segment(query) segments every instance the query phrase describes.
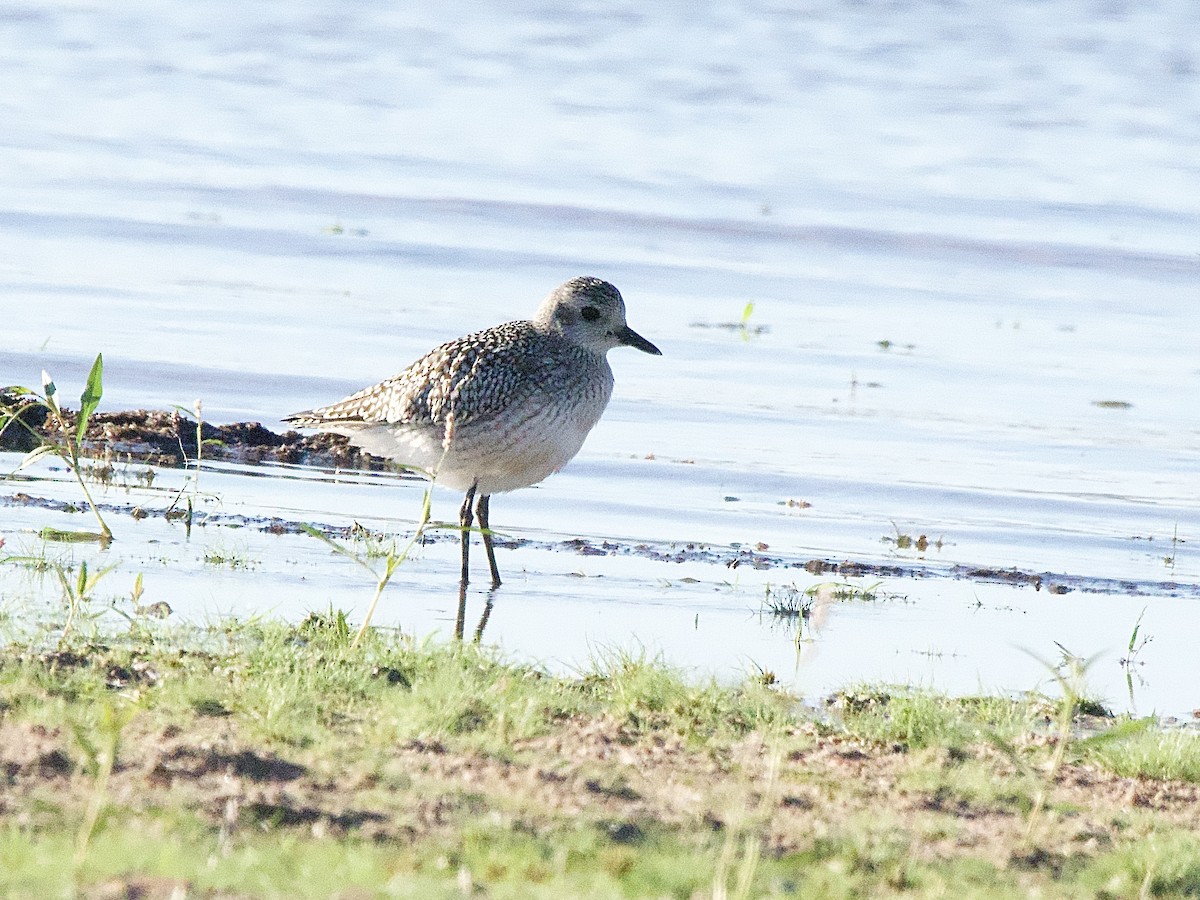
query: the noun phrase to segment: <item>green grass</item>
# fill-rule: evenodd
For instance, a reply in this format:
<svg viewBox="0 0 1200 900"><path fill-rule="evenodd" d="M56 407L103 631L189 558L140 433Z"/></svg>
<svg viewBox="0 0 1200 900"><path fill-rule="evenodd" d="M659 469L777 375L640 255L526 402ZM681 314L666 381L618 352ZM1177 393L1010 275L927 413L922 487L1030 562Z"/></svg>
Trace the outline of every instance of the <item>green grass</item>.
<svg viewBox="0 0 1200 900"><path fill-rule="evenodd" d="M1126 722L1095 738L1074 741L1059 763L1051 702L1037 699L949 698L927 692L864 687L844 694L835 714L816 721L789 696L753 677L733 687L694 677L645 654L605 651L574 677L558 677L471 644L425 642L372 630L357 648L346 616L331 610L296 625L259 621L188 630L153 619L121 634L10 638L0 648L0 772L7 786L0 812L0 896L377 897L902 897L1063 897L1188 896L1200 891L1200 843L1189 793L1162 808L1132 807L1120 779L1196 779L1197 738Z"/></svg>
<svg viewBox="0 0 1200 900"><path fill-rule="evenodd" d="M214 545L204 551L203 560L205 564L217 567L223 567L235 570L255 569L259 562L251 558L246 550L222 545Z"/></svg>
<svg viewBox="0 0 1200 900"><path fill-rule="evenodd" d="M711 679L696 681L659 658L609 649L594 656L591 671L581 673L580 688L593 700L601 703L606 713L626 728L636 733L672 733L701 746L719 734L728 739L758 729L777 727L789 714L790 700L754 678L735 688L723 687Z"/></svg>
<svg viewBox="0 0 1200 900"><path fill-rule="evenodd" d="M837 704L843 726L855 735L874 742L899 744L906 748L917 749L935 746L954 748L995 740L1010 741L1029 731L1046 709L1045 701L1036 698L1017 700L994 696L954 698L926 690L898 687L884 689L867 685L849 689L838 695Z"/></svg>
<svg viewBox="0 0 1200 900"><path fill-rule="evenodd" d="M1163 731L1146 720L1136 720L1113 729L1108 733L1083 742L1080 748L1082 758L1100 764L1107 770L1124 777L1182 781L1200 783L1200 733L1179 730Z"/></svg>

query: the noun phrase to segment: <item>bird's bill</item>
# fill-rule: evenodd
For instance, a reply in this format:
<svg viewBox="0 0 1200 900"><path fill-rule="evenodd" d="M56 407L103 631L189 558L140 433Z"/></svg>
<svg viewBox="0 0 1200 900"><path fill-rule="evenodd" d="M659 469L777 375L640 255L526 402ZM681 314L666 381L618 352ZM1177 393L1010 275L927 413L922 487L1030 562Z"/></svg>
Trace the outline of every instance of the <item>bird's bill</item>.
<svg viewBox="0 0 1200 900"><path fill-rule="evenodd" d="M660 350L652 343L637 333L627 326L616 334L621 344L633 347L643 352L654 355L662 355Z"/></svg>

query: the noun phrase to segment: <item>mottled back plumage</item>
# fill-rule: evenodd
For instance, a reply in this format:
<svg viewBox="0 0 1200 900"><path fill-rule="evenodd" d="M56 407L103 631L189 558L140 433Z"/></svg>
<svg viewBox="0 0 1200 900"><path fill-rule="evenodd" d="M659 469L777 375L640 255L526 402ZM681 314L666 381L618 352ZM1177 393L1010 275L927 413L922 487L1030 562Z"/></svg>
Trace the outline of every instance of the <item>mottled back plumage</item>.
<svg viewBox="0 0 1200 900"><path fill-rule="evenodd" d="M323 428L335 423L422 424L443 424L453 418L459 425L501 414L509 407L526 401L534 391L567 388L595 362L594 355L562 340L539 333L529 321L513 321L453 340L427 353L396 376L362 390L332 405L291 416L288 420L302 427Z"/></svg>

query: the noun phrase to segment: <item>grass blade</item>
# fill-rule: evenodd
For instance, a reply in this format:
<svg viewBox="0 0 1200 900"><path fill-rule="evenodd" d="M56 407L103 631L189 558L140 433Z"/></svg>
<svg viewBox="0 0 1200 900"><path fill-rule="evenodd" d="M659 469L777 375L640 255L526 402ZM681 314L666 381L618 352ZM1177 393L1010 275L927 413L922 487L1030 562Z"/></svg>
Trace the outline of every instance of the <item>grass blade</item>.
<svg viewBox="0 0 1200 900"><path fill-rule="evenodd" d="M102 353L97 355L88 377L85 388L80 398L80 406L75 439L77 444L82 442L90 417L97 407L102 395L102 380L103 362Z"/></svg>
<svg viewBox="0 0 1200 900"><path fill-rule="evenodd" d="M333 551L352 560L371 574L376 574L371 565L350 549L330 538L317 528L307 523L300 523L299 526L304 532L328 545Z"/></svg>
<svg viewBox="0 0 1200 900"><path fill-rule="evenodd" d="M18 472L26 468L44 456L52 454L57 454L57 448L51 444L43 444L26 454L15 468L14 472Z"/></svg>

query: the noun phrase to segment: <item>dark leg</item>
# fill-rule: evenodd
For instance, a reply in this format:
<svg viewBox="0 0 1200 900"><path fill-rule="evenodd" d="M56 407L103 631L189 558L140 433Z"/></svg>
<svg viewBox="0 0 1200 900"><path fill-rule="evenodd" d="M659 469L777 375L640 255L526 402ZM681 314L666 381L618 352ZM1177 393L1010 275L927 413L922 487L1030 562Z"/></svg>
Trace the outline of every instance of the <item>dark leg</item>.
<svg viewBox="0 0 1200 900"><path fill-rule="evenodd" d="M477 488L473 484L466 494L460 513L461 543L461 570L455 632L455 638L460 640L463 638L465 622L465 611L468 581L469 543L470 530L472 523L472 504Z"/></svg>
<svg viewBox="0 0 1200 900"><path fill-rule="evenodd" d="M481 495L476 508L476 512L492 576L492 589L499 587L501 582L495 557L491 531L488 518L489 510L490 495Z"/></svg>
<svg viewBox="0 0 1200 900"><path fill-rule="evenodd" d="M461 570L460 585L464 587L469 583L469 572L468 567L470 530L473 524L472 505L478 485L474 485L466 492L465 499L460 511L461 545Z"/></svg>

